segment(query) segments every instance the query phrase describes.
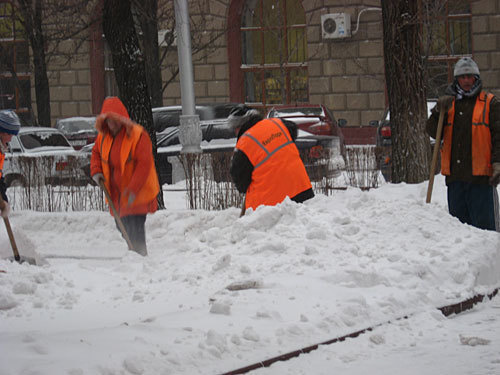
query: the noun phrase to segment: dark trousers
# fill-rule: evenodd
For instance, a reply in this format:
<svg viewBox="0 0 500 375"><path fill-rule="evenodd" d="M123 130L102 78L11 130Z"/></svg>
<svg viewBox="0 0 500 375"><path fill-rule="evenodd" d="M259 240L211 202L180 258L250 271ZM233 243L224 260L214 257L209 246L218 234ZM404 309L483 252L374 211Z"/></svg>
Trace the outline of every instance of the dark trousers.
<svg viewBox="0 0 500 375"><path fill-rule="evenodd" d="M145 235L145 225L146 215L130 215L128 216L121 217L121 220L126 230L133 247L133 249L128 249L135 251L141 255L145 256L147 255L147 251ZM121 231L119 227L117 222L115 220L117 228ZM122 236L124 237L122 232Z"/></svg>
<svg viewBox="0 0 500 375"><path fill-rule="evenodd" d="M496 188L490 185L476 184L465 182L456 181L448 184L447 194L449 211L451 215L457 217L461 222L483 229L500 231L499 214L499 206L498 193Z"/></svg>

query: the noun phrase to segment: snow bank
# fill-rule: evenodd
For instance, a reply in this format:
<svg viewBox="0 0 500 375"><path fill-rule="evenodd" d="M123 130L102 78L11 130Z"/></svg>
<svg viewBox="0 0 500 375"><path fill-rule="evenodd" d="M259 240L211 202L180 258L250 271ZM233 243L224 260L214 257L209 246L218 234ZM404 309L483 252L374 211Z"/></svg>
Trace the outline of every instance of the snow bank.
<svg viewBox="0 0 500 375"><path fill-rule="evenodd" d="M12 215L12 225L33 243L20 246L20 251L32 247L40 255L50 255L45 266L37 267L0 260L0 289L0 346L0 361L14 373L23 369L35 369L41 373L154 374L197 374L220 373L409 314L423 312L437 320L443 318L435 309L491 290L500 285L500 234L464 225L447 213L443 180L437 178L431 205L424 204L427 185L390 184L365 192L352 188L329 197L318 195L300 206L288 200L275 207L262 207L238 219L240 210L236 208L215 212L168 209L149 216L146 222L149 252L147 259L128 251L108 213L51 213L17 212ZM4 253L6 236L0 233L0 245Z"/></svg>

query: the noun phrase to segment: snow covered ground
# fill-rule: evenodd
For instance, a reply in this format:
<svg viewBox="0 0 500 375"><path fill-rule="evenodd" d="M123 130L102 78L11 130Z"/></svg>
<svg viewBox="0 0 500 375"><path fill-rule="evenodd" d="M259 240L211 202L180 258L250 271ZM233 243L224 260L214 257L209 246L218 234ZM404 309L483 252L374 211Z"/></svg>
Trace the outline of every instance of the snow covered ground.
<svg viewBox="0 0 500 375"><path fill-rule="evenodd" d="M353 187L328 197L320 195L300 206L288 200L275 207L263 207L239 219L239 208L216 212L186 210L183 192L166 192L167 209L149 216L146 223L149 253L146 259L127 251L110 215L102 212L43 213L25 211L13 212L10 219L21 254L45 257L44 266L32 266L0 259L0 315L0 375L27 374L103 374L219 374L369 327L376 327L365 334L253 372L257 374L500 374L500 296L480 304L470 312L446 318L436 309L500 287L500 234L464 225L447 214L445 185L442 176L436 176L432 204L425 204L427 184L388 184L365 193ZM0 254L4 257L12 254L6 232L0 229Z"/></svg>

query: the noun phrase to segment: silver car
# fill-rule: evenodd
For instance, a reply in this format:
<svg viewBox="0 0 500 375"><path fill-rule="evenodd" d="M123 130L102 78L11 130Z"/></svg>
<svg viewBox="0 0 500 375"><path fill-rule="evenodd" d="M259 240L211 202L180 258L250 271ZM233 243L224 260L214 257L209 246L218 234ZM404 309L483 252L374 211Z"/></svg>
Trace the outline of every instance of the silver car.
<svg viewBox="0 0 500 375"><path fill-rule="evenodd" d="M57 129L46 127L21 127L18 135L14 136L9 144L9 152L7 152L3 169L3 173L7 186L32 186L48 184L80 184L89 182L82 169L85 159L80 152L74 150L64 135Z"/></svg>

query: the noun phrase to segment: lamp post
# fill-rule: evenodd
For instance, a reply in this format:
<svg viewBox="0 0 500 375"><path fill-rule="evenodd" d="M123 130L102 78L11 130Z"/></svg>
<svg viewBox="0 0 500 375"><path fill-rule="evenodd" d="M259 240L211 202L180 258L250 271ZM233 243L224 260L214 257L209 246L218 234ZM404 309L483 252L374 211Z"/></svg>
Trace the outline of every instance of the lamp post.
<svg viewBox="0 0 500 375"><path fill-rule="evenodd" d="M179 138L182 146L181 153L201 153L201 149L200 144L202 139L202 135L199 123L199 117L195 111L195 106L194 85L192 59L190 26L189 19L188 4L188 0L174 0L177 39L177 43L181 93L182 109L182 114L180 118Z"/></svg>

